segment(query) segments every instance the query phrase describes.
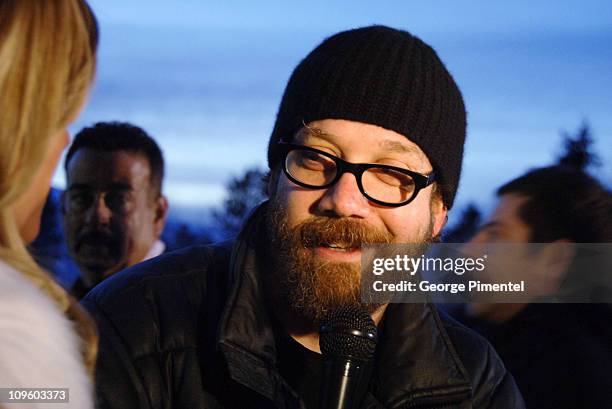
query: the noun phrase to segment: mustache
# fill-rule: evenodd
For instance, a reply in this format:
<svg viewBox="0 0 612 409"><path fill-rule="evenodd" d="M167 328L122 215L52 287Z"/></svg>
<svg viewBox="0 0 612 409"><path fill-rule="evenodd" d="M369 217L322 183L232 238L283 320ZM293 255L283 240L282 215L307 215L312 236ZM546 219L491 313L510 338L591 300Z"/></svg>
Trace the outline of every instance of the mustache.
<svg viewBox="0 0 612 409"><path fill-rule="evenodd" d="M86 244L107 245L113 243L115 240L115 236L112 232L97 230L92 231L87 231L79 235L77 242L81 245L82 244Z"/></svg>
<svg viewBox="0 0 612 409"><path fill-rule="evenodd" d="M321 217L317 217L301 222L294 229L304 247L314 247L323 244L335 244L347 247L355 248L371 244L387 244L393 242L394 236L392 233L374 228L356 220L349 219Z"/></svg>

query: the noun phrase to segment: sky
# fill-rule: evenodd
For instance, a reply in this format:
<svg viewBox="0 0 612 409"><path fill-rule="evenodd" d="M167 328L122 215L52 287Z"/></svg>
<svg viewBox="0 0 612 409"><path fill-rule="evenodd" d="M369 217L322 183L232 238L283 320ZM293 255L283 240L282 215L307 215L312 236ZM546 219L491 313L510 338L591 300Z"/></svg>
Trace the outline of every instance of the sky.
<svg viewBox="0 0 612 409"><path fill-rule="evenodd" d="M198 0L148 1L90 0L101 29L97 79L87 105L78 120L70 128L72 133L99 121L127 121L144 128L157 140L165 155L168 170L163 189L174 209L196 210L220 205L225 195L225 182L252 166L266 167L266 147L284 87L295 65L324 38L341 30L372 24L383 24L410 31L434 47L462 90L468 113L468 130L462 177L454 212L460 212L470 201L490 208L495 188L530 168L550 164L561 151L561 131L575 132L585 120L590 124L603 165L596 173L608 186L612 184L612 1L528 1L503 2L479 1L312 1L296 4L284 1L238 1L210 2ZM64 187L64 175L60 166L54 177L55 187Z"/></svg>

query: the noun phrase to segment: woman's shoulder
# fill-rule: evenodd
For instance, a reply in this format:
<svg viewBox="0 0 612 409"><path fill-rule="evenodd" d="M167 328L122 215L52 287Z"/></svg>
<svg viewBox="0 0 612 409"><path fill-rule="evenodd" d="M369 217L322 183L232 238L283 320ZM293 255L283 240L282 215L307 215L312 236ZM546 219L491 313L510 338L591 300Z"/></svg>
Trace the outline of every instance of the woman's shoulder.
<svg viewBox="0 0 612 409"><path fill-rule="evenodd" d="M51 330L52 333L56 331L60 333L66 331L71 333L69 322L59 310L52 299L28 280L24 275L0 259L0 328L7 329L11 326L18 330L24 330L30 324L44 324L39 330ZM0 336L11 336L4 331L1 331Z"/></svg>
<svg viewBox="0 0 612 409"><path fill-rule="evenodd" d="M80 339L76 333L71 321L58 309L54 302L41 290L35 286L19 272L0 259L0 367L0 383L3 387L26 388L69 388L70 407L79 408L93 408L91 383L82 361Z"/></svg>

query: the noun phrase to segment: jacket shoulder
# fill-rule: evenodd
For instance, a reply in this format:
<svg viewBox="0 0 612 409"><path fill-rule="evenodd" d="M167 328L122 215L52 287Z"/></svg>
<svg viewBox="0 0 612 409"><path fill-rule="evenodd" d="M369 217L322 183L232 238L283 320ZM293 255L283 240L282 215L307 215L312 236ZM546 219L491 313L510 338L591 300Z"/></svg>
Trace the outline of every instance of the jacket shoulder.
<svg viewBox="0 0 612 409"><path fill-rule="evenodd" d="M489 342L483 337L455 320L443 311L437 311L451 343L470 378L474 408L525 408L524 403L521 395L512 376L506 369L500 358Z"/></svg>
<svg viewBox="0 0 612 409"><path fill-rule="evenodd" d="M171 252L136 265L112 276L97 286L83 299L82 303L94 317L100 328L101 337L107 336L106 332L117 332L133 360L144 355L180 348L197 346L197 326L201 309L208 306L213 302L223 303L220 298L226 292L228 277L227 268L231 251L230 244L224 243L210 246L195 246ZM214 287L214 291L208 291L209 287Z"/></svg>
<svg viewBox="0 0 612 409"><path fill-rule="evenodd" d="M146 407L151 408L171 407L173 392L167 383L173 379L175 373L197 377L195 368L202 353L207 354L214 342L218 317L226 296L229 279L228 269L231 247L229 243L219 245L196 246L165 254L134 266L109 278L92 290L82 302L96 322L99 333L99 351L96 370L97 407L104 408Z"/></svg>

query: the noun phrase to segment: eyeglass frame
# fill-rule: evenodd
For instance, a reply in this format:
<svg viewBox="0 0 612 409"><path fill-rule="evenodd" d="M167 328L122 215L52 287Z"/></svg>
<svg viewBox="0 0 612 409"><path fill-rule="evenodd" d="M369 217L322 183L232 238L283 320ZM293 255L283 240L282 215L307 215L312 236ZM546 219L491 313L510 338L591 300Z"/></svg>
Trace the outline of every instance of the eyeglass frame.
<svg viewBox="0 0 612 409"><path fill-rule="evenodd" d="M346 173L354 175L359 189L363 196L374 203L383 206L394 208L404 206L412 202L421 190L432 184L436 178L436 173L433 171L427 175L406 169L384 164L352 163L324 151L318 149L303 145L280 141L277 144L280 150L282 159L282 169L287 178L299 186L315 190L328 188L336 184L341 177ZM372 168L387 169L410 176L414 182L414 190L410 198L400 203L391 203L382 201L374 198L367 194L363 186L362 179L363 173ZM305 150L319 154L332 160L336 166L336 174L331 181L321 186L311 185L298 180L290 174L287 165L287 158L289 153L297 149Z"/></svg>

